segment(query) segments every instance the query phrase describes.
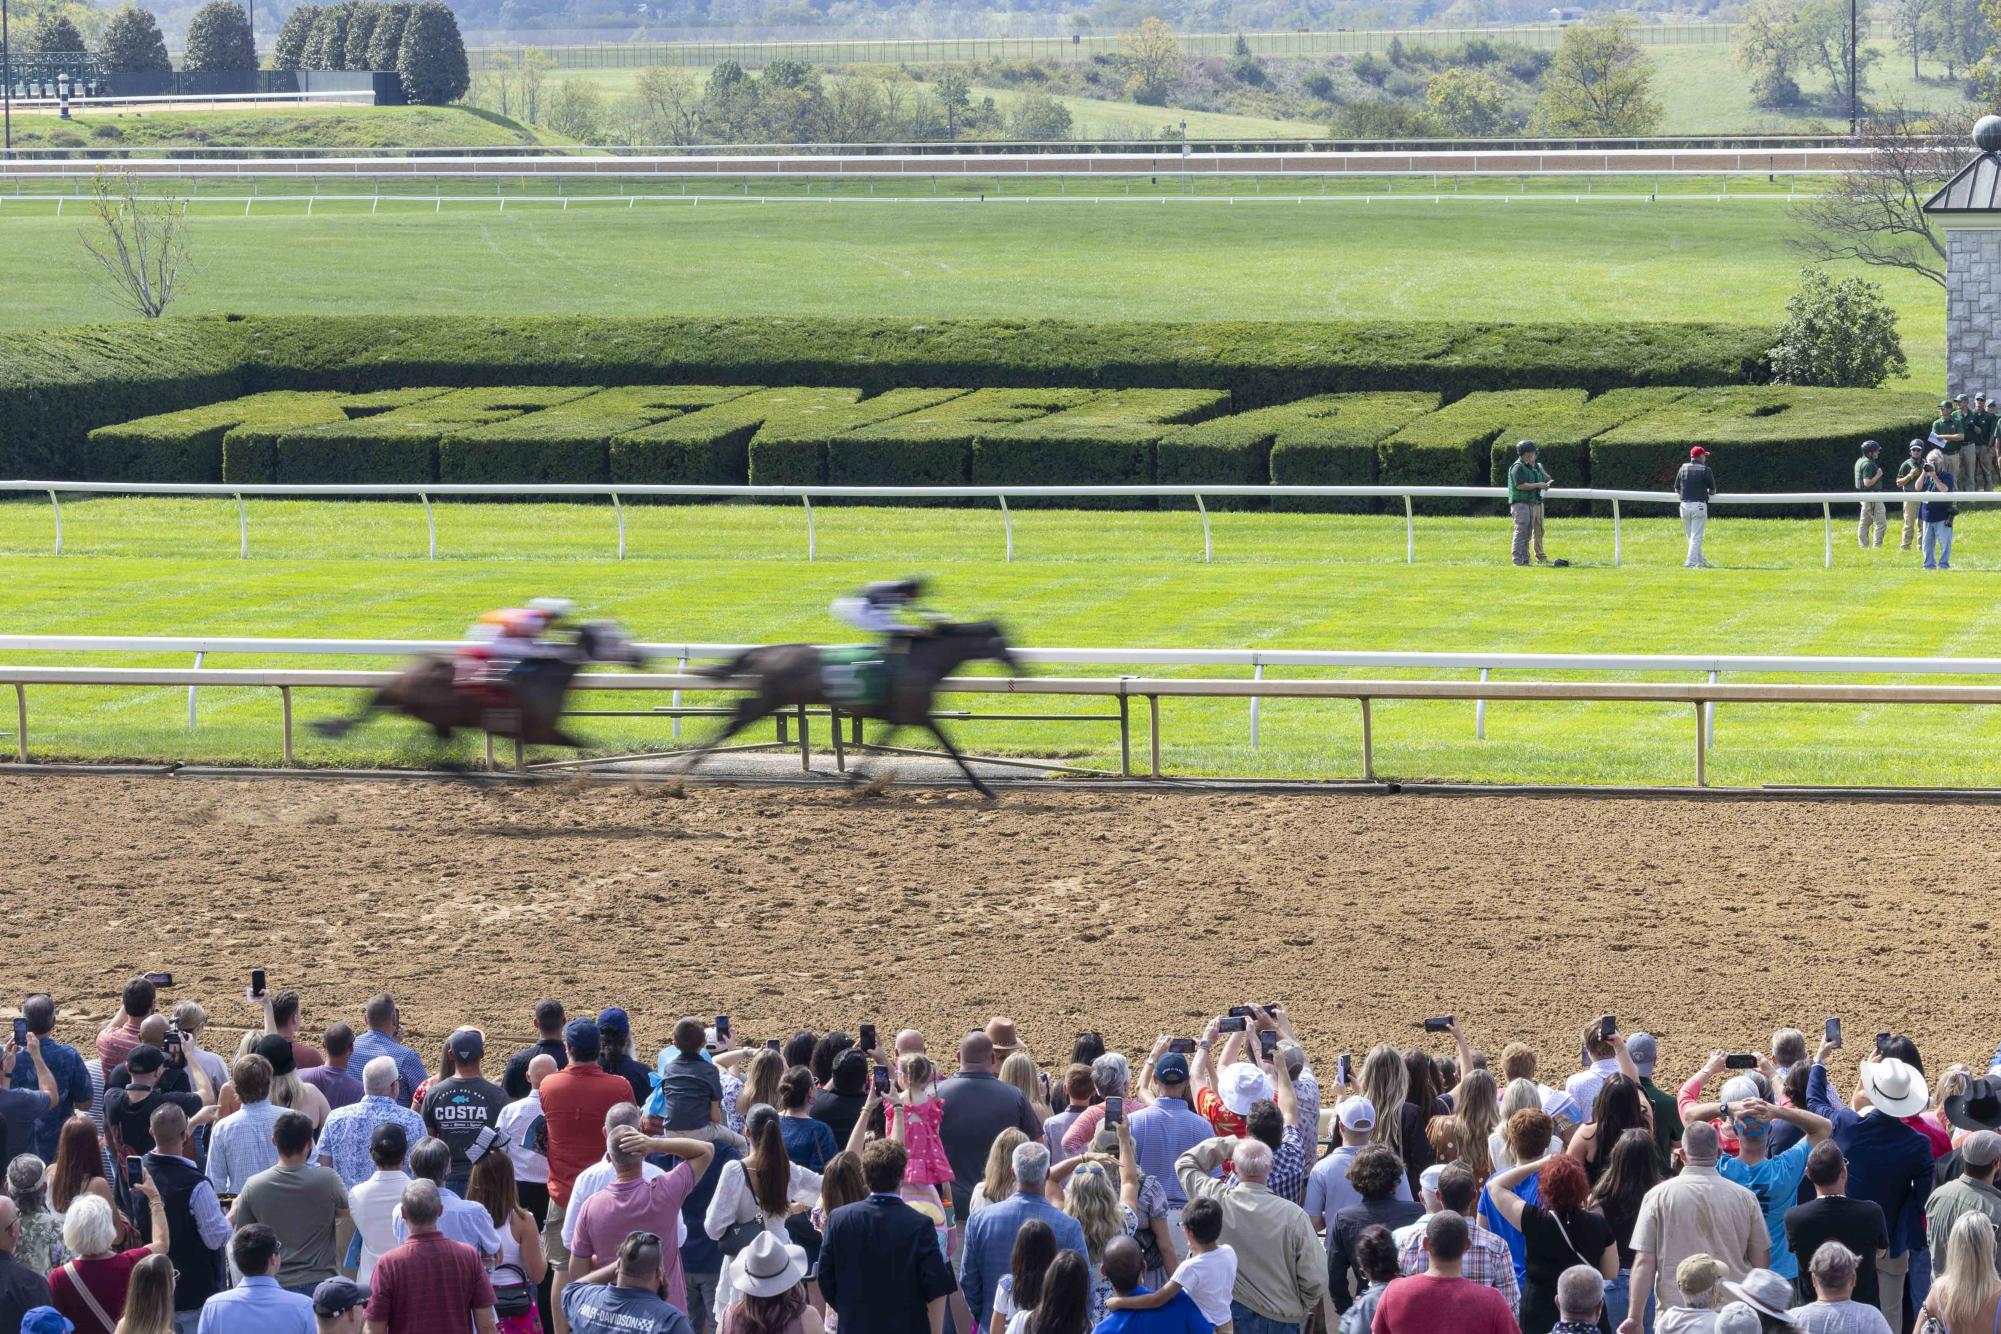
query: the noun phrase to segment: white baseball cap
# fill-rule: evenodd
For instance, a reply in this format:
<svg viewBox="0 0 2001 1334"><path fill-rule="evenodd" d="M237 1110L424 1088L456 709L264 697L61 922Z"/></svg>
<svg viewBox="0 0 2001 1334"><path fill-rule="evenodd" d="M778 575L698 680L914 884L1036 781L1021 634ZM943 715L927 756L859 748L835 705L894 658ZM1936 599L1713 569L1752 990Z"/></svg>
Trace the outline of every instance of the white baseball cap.
<svg viewBox="0 0 2001 1334"><path fill-rule="evenodd" d="M1368 1098L1358 1095L1352 1095L1338 1102L1335 1109L1337 1120L1342 1127L1353 1132L1362 1133L1373 1130L1377 1121L1376 1109Z"/></svg>

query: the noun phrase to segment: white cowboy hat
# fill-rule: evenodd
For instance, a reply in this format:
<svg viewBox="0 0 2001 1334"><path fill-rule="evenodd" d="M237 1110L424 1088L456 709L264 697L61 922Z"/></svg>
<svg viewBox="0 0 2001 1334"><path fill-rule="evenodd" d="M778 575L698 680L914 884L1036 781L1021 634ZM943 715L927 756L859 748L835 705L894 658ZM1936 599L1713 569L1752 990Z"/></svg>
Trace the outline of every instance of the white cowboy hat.
<svg viewBox="0 0 2001 1334"><path fill-rule="evenodd" d="M1740 1302L1768 1317L1793 1325L1801 1323L1788 1310L1793 1294L1792 1282L1768 1269L1753 1269L1741 1282L1726 1280L1720 1286Z"/></svg>
<svg viewBox="0 0 2001 1334"><path fill-rule="evenodd" d="M1860 1062L1860 1086L1872 1104L1886 1114L1900 1118L1915 1115L1924 1110L1928 1103L1928 1089L1923 1075L1910 1065L1897 1058L1886 1058L1876 1061Z"/></svg>
<svg viewBox="0 0 2001 1334"><path fill-rule="evenodd" d="M738 1293L759 1297L773 1297L791 1290L804 1280L807 1262L802 1248L781 1242L775 1234L767 1230L760 1232L729 1264L731 1284Z"/></svg>
<svg viewBox="0 0 2001 1334"><path fill-rule="evenodd" d="M1237 1062L1225 1067L1220 1073L1219 1082L1220 1097L1225 1106L1238 1117L1247 1116L1253 1104L1260 1100L1270 1100L1273 1096L1273 1089L1269 1078L1260 1068L1248 1062Z"/></svg>

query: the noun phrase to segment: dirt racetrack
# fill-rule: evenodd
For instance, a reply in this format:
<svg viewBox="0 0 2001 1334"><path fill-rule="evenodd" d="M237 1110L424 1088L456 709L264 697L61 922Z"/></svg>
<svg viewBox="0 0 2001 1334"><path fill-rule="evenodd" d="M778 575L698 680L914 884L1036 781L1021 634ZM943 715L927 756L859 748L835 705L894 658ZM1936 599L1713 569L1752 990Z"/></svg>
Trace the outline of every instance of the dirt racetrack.
<svg viewBox="0 0 2001 1334"><path fill-rule="evenodd" d="M0 777L7 851L0 875L11 941L0 988L54 992L69 1036L86 1036L114 1008L122 979L155 968L208 1005L222 1051L248 1016L238 997L253 966L304 992L307 1028L358 1015L377 988L396 994L414 1046L428 1053L457 1022L478 1022L504 1048L525 1039L537 997L631 1009L641 1052L656 1051L677 1014L729 1012L748 1041L811 1027L920 1024L944 1053L953 1035L993 1014L1013 1015L1047 1065L1086 1027L1131 1050L1164 1032L1191 1033L1234 1001L1285 1001L1317 1061L1385 1039L1418 1044L1424 1015L1457 1012L1477 1047L1527 1036L1554 1070L1568 1069L1580 1026L1603 1011L1664 1037L1662 1077L1680 1077L1715 1047L1750 1049L1777 1027L1842 1016L1856 1057L1878 1030L1909 1031L1936 1072L1948 1059L1986 1060L2001 1026L1990 921L2001 838L1988 806L1955 804L1016 792L991 807L961 792L902 792L868 803L834 791L697 788L684 800L611 787L499 791L441 784L94 777Z"/></svg>

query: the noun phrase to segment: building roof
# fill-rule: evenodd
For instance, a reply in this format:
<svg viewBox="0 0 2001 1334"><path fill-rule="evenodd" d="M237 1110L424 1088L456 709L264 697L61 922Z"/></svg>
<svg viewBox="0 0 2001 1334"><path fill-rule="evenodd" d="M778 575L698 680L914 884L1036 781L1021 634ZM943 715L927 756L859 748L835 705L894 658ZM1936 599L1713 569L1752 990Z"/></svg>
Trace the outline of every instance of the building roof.
<svg viewBox="0 0 2001 1334"><path fill-rule="evenodd" d="M1981 153L1966 164L1921 207L1926 214L1941 215L2001 213L2001 155L1990 151Z"/></svg>

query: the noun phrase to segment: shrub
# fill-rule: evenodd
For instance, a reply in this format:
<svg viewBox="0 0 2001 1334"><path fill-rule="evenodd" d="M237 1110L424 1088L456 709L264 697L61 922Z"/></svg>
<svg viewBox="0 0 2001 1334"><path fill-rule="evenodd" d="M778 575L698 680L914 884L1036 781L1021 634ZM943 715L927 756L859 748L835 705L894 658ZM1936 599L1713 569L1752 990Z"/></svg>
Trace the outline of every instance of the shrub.
<svg viewBox="0 0 2001 1334"><path fill-rule="evenodd" d="M394 3L382 6L372 33L367 54L367 69L383 71L397 69L402 37L412 6L407 3Z"/></svg>
<svg viewBox="0 0 2001 1334"><path fill-rule="evenodd" d="M172 69L164 42L156 20L150 12L127 4L108 19L101 35L97 52L98 63L106 70L117 72L167 73Z"/></svg>
<svg viewBox="0 0 2001 1334"><path fill-rule="evenodd" d="M1256 485L1278 480L1271 456L1275 442L1284 436L1293 452L1289 481L1298 484L1366 484L1373 481L1375 443L1412 416L1437 405L1436 395L1359 395L1326 395L1289 404L1221 417L1169 433L1157 445L1157 478L1163 484L1222 483ZM1331 498L1280 507L1367 512L1369 500ZM1257 498L1222 497L1204 502L1214 509L1244 509L1263 505Z"/></svg>
<svg viewBox="0 0 2001 1334"><path fill-rule="evenodd" d="M358 394L329 394L330 409L302 402L290 412L275 403L269 413L261 411L230 427L222 437L222 481L250 484L309 480L281 473L277 443L287 433L308 427L364 418L439 397L449 391L439 386Z"/></svg>
<svg viewBox="0 0 2001 1334"><path fill-rule="evenodd" d="M350 70L367 70L371 68L368 62L373 34L385 7L380 3L355 3L351 10L343 47L343 68Z"/></svg>
<svg viewBox="0 0 2001 1334"><path fill-rule="evenodd" d="M1891 446L1927 431L1937 405L1924 393L1906 391L1766 386L1698 390L1603 433L1590 443L1590 476L1598 488L1667 491L1692 445L1710 449L1720 491L1852 490L1854 462L1861 440L1872 437ZM1772 514L1796 516L1799 511L1774 509ZM1759 511L1731 506L1732 515Z"/></svg>
<svg viewBox="0 0 2001 1334"><path fill-rule="evenodd" d="M1108 392L1062 412L984 433L974 443L971 474L974 484L1144 485L1154 480L1154 444L1175 425L1202 420L1228 409L1229 395L1217 390L1135 390ZM1153 508L1151 499L1022 498L1019 507Z"/></svg>
<svg viewBox="0 0 2001 1334"><path fill-rule="evenodd" d="M1672 402L1688 391L1673 388L1619 389L1588 399L1579 391L1559 390L1506 391L1469 396L1444 411L1486 415L1500 426L1490 445L1490 484L1505 485L1508 470L1517 457L1516 446L1521 439L1536 440L1540 459L1560 488L1591 485L1587 441L1623 422ZM1588 508L1588 502L1551 501L1548 508L1551 515L1577 514Z"/></svg>
<svg viewBox="0 0 2001 1334"><path fill-rule="evenodd" d="M258 68L247 12L236 0L207 0L190 19L185 38L182 67L186 71L244 71Z"/></svg>
<svg viewBox="0 0 2001 1334"><path fill-rule="evenodd" d="M609 451L612 480L623 483L740 485L747 482L749 474L748 443L768 419L852 408L861 398L859 389L814 387L764 389L658 424L612 438Z"/></svg>
<svg viewBox="0 0 2001 1334"><path fill-rule="evenodd" d="M775 413L764 422L748 445L748 477L756 485L817 485L826 483L828 448L834 439L859 429L885 422L964 396L964 389L895 389L849 406L811 399Z"/></svg>
<svg viewBox="0 0 2001 1334"><path fill-rule="evenodd" d="M828 441L827 478L833 486L969 485L973 444L986 433L1080 406L1096 396L1095 391L1076 389L1000 389L988 388Z"/></svg>
<svg viewBox="0 0 2001 1334"><path fill-rule="evenodd" d="M276 441L276 471L281 481L331 483L372 482L419 483L437 481L437 445L444 436L578 398L591 391L576 386L458 390L357 420L287 431Z"/></svg>
<svg viewBox="0 0 2001 1334"><path fill-rule="evenodd" d="M1437 407L1437 394L1411 393L1329 395L1288 406L1294 416L1277 424L1268 460L1272 483L1282 485L1367 485L1377 480L1379 445L1413 419ZM1272 508L1292 512L1369 512L1376 504L1367 497L1277 497Z"/></svg>
<svg viewBox="0 0 2001 1334"><path fill-rule="evenodd" d="M1819 269L1807 269L1787 304L1787 315L1770 355L1773 378L1778 383L1843 387L1877 387L1890 377L1902 377L1909 371L1893 312L1883 297L1880 285L1854 276L1835 282Z"/></svg>
<svg viewBox="0 0 2001 1334"><path fill-rule="evenodd" d="M454 12L440 0L425 0L413 6L402 31L396 66L407 100L414 104L444 105L463 97L471 82L464 44Z"/></svg>
<svg viewBox="0 0 2001 1334"><path fill-rule="evenodd" d="M311 68L306 62L307 46L323 6L315 3L303 3L294 7L286 17L273 44L272 64L275 70L297 70Z"/></svg>
<svg viewBox="0 0 2001 1334"><path fill-rule="evenodd" d="M345 51L346 35L352 10L352 3L328 3L320 8L308 33L301 51L302 68L310 70L340 70L345 68Z"/></svg>
<svg viewBox="0 0 2001 1334"><path fill-rule="evenodd" d="M74 470L80 479L176 482L216 482L224 479L224 438L232 429L250 422L271 426L299 427L346 420L336 403L342 396L328 392L275 391L200 407L187 409L94 429L76 453Z"/></svg>
<svg viewBox="0 0 2001 1334"><path fill-rule="evenodd" d="M1418 418L1378 446L1378 476L1381 483L1420 486L1467 486L1485 484L1484 454L1499 425L1478 414L1455 414L1449 409ZM1417 498L1413 504L1418 512L1463 514L1486 508L1489 503L1473 498Z"/></svg>
<svg viewBox="0 0 2001 1334"><path fill-rule="evenodd" d="M539 482L585 484L611 481L609 442L614 437L751 393L755 386L628 386L603 390L532 413L446 435L439 443L439 481L472 483Z"/></svg>

